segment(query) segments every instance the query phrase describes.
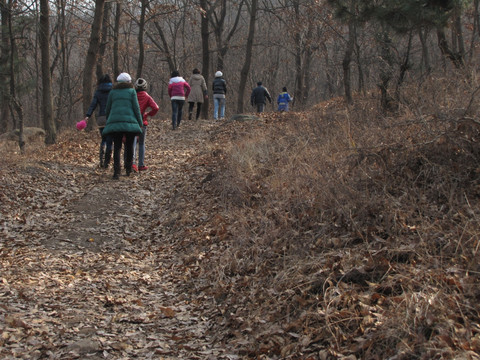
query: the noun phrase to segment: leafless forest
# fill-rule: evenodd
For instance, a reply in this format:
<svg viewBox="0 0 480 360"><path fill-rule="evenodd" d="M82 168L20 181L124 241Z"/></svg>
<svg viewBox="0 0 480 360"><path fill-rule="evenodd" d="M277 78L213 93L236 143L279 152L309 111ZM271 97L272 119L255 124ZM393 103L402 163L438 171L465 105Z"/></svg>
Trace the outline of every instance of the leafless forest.
<svg viewBox="0 0 480 360"><path fill-rule="evenodd" d="M406 83L422 83L434 71L447 72L460 67L467 67L475 71L478 60L479 18L477 1L404 1L300 0L272 1L268 0L166 1L143 0L139 1L78 1L60 0L24 1L2 0L0 4L2 24L1 80L1 112L0 133L27 125L45 127L47 134L46 143L54 143L57 130L71 125L82 116L89 102L99 76L104 73L117 74L124 71L135 77L144 77L149 81L151 94L160 101L164 110L169 111L166 87L171 71L177 68L187 81L194 67L200 68L209 85L216 70L222 70L228 83L227 114L250 112L249 95L257 81L262 81L274 96L285 86L294 97L293 110L304 110L323 100L343 95L351 103L353 94L372 90L379 94L381 105L386 108L402 99L402 86Z"/></svg>

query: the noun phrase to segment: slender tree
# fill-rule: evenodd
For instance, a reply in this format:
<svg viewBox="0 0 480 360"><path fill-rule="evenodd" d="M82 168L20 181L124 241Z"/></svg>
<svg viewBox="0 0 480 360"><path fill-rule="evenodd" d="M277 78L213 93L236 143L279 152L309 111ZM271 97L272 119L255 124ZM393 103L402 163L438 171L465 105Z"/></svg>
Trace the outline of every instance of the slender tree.
<svg viewBox="0 0 480 360"><path fill-rule="evenodd" d="M49 13L50 13L48 0L40 0L40 16L39 41L41 49L41 62L42 84L43 89L42 94L42 111L44 127L46 133L45 140L45 144L52 144L56 143L56 128L53 114L52 85L51 80L50 65L49 42L49 28L50 30Z"/></svg>
<svg viewBox="0 0 480 360"><path fill-rule="evenodd" d="M210 62L209 41L209 22L207 12L207 0L200 0L201 14L201 28L202 50L202 73L207 82L207 88L209 85L209 66ZM202 107L202 113L204 118L208 118L209 110L209 102L206 98Z"/></svg>
<svg viewBox="0 0 480 360"><path fill-rule="evenodd" d="M95 0L95 8L93 21L91 30L89 46L87 52L83 74L83 113L86 113L92 97L93 91L93 77L98 53L100 46L100 40L105 0ZM88 128L92 127L91 122Z"/></svg>
<svg viewBox="0 0 480 360"><path fill-rule="evenodd" d="M8 77L8 72L11 48L10 45L10 36L9 36L11 17L10 0L7 5L6 0L0 0L1 31L1 40L0 47L1 45L0 58L0 84L6 84L9 82ZM5 133L8 129L9 111L10 99L9 88L6 86L0 86L0 133Z"/></svg>
<svg viewBox="0 0 480 360"><path fill-rule="evenodd" d="M245 61L240 74L240 82L238 94L237 107L237 113L243 113L244 109L244 98L247 80L251 65L252 60L253 46L255 35L255 30L256 20L258 5L258 0L251 0L250 4L247 3L247 7L249 8L250 17L246 47Z"/></svg>

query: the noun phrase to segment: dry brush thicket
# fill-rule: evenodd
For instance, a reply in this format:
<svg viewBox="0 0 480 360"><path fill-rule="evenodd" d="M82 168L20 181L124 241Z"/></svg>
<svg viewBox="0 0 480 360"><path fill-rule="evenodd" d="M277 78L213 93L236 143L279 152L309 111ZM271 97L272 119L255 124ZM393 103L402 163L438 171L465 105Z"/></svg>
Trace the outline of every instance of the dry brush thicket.
<svg viewBox="0 0 480 360"><path fill-rule="evenodd" d="M273 358L340 358L344 356L367 359L478 359L480 351L478 302L480 298L478 254L479 246L479 202L480 190L478 98L479 81L475 75L458 73L455 77L440 76L406 89L396 111L386 115L379 112L378 101L373 95L356 99L355 105L347 109L342 99L335 99L319 105L307 113L293 113L264 116L264 121L252 125L236 124L224 129L234 139L224 152L218 152L223 164L214 181L224 209L218 217L217 237L222 240L223 250L218 261L211 261L205 276L217 284L212 292L226 319L223 324L229 335L222 340L238 348L240 353L252 358L263 355Z"/></svg>

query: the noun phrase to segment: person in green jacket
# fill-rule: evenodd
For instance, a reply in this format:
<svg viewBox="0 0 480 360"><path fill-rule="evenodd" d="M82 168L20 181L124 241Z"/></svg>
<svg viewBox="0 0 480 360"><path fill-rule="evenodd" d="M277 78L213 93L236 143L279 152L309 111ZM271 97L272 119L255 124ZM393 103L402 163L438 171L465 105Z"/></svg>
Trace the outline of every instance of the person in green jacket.
<svg viewBox="0 0 480 360"><path fill-rule="evenodd" d="M142 131L143 122L138 101L136 92L132 83L131 76L127 73L121 73L117 78L117 83L110 92L106 107L107 122L102 134L112 135L114 146L114 172L113 179L118 179L121 171L120 156L123 140L125 137L125 161L126 175L128 176L132 173L133 153L133 144L135 136L140 135Z"/></svg>

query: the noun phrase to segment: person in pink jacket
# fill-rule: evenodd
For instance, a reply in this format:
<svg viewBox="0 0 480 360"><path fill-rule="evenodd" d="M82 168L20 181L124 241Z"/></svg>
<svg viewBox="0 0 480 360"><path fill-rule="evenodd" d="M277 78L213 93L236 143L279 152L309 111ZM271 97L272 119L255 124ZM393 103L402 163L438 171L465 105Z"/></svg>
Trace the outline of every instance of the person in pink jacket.
<svg viewBox="0 0 480 360"><path fill-rule="evenodd" d="M137 93L137 97L139 104L140 108L140 112L143 118L143 123L142 134L138 136L138 169L136 163L136 159L137 137L135 137L133 148L133 163L132 168L135 172L140 171L144 171L149 168L144 164L145 152L145 141L148 123L148 117L152 117L158 112L159 108L157 104L153 99L147 92L147 83L145 79L139 78L135 83L135 89ZM149 110L147 113L147 108Z"/></svg>
<svg viewBox="0 0 480 360"><path fill-rule="evenodd" d="M172 129L175 130L180 124L182 117L182 112L183 106L190 93L191 88L187 81L179 74L178 69L172 72L168 87L168 93L171 99L172 109Z"/></svg>

